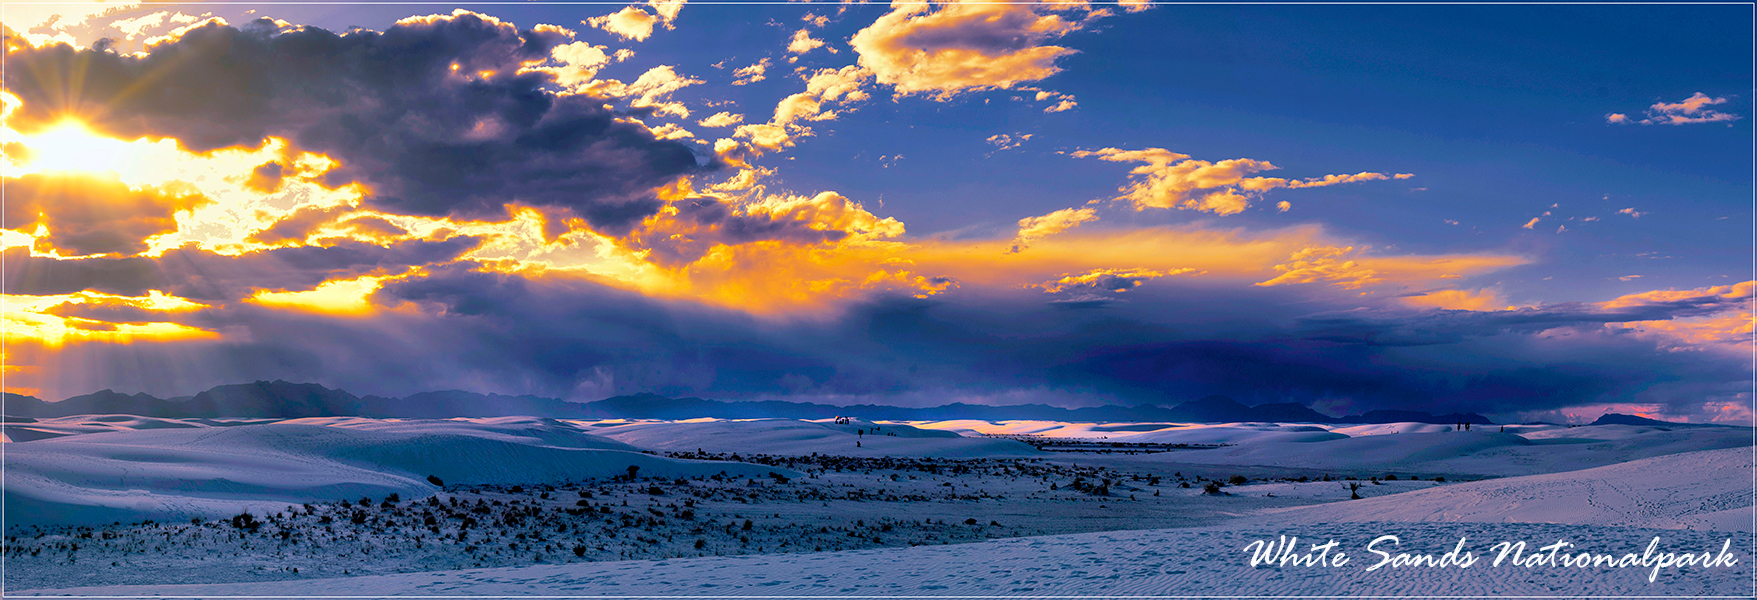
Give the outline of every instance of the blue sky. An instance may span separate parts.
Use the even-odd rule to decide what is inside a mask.
[[[739,6],[660,2],[623,5],[122,5],[49,19],[57,7],[7,7],[10,188],[27,195],[6,215],[12,387],[54,399],[107,387],[171,395],[256,377],[311,380],[366,393],[408,394],[435,386],[588,399],[633,392],[837,402],[1168,403],[1221,392],[1252,402],[1301,401],[1333,412],[1379,408],[1475,410],[1508,418],[1589,419],[1610,408],[1681,419],[1749,419],[1753,255],[1752,10],[1749,5],[948,5],[799,3]],[[115,149],[106,164],[46,166],[56,144]],[[121,196],[74,202],[65,188]]]

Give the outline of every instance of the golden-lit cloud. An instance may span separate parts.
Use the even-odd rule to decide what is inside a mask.
[[[772,195],[754,201],[738,202],[712,197],[700,197],[675,202],[647,221],[632,237],[635,244],[649,253],[649,260],[663,266],[676,266],[693,262],[723,246],[759,243],[773,243],[803,247],[847,247],[900,236],[905,232],[903,224],[891,218],[881,218],[866,210],[862,205],[834,192],[823,192],[813,196],[793,195]]]
[[[1282,285],[1328,282],[1344,289],[1355,289],[1389,283],[1413,283],[1455,279],[1523,264],[1529,261],[1520,257],[1499,255],[1389,256],[1370,256],[1353,246],[1335,246],[1315,245],[1301,248],[1272,268],[1278,273],[1275,277],[1255,284],[1264,287]]]
[[[1599,304],[1600,307],[1613,310],[1659,303],[1669,303],[1707,301],[1727,302],[1748,300],[1757,297],[1757,282],[1744,282],[1736,284],[1723,286],[1715,286],[1685,290],[1657,290],[1626,295]]]
[[[1680,125],[1706,123],[1729,122],[1742,118],[1740,115],[1718,111],[1709,107],[1727,103],[1729,99],[1725,97],[1712,97],[1697,91],[1690,97],[1675,103],[1658,102],[1650,106],[1646,112],[1647,117],[1638,121],[1632,119],[1625,114],[1611,113],[1606,116],[1607,122],[1614,124],[1625,124],[1638,123],[1644,125]]]
[[[764,58],[748,66],[736,69],[733,72],[734,80],[731,84],[736,86],[745,85],[762,81],[766,79],[766,71],[772,61],[768,58]]]
[[[785,149],[794,146],[796,138],[814,135],[812,129],[805,122],[835,120],[847,111],[846,104],[870,99],[870,93],[861,88],[871,73],[855,65],[839,69],[821,68],[805,77],[806,90],[789,96],[778,102],[773,116],[769,122],[740,125],[735,131],[734,137],[747,140],[750,147],[745,151],[753,155]],[[836,103],[844,108],[840,111],[825,110],[825,104]]]
[[[1731,352],[1748,353],[1757,336],[1753,329],[1757,327],[1757,280],[1730,285],[1705,287],[1687,290],[1657,290],[1626,295],[1592,305],[1597,308],[1614,312],[1657,306],[1700,308],[1701,314],[1686,315],[1667,319],[1632,321],[1606,324],[1608,328],[1624,330],[1658,342],[1664,347],[1675,350],[1700,350],[1714,348]]]
[[[1445,310],[1491,311],[1496,310],[1510,310],[1517,308],[1503,301],[1493,289],[1484,288],[1477,290],[1436,290],[1399,298],[1406,305],[1421,308],[1436,308]]]
[[[668,29],[675,29],[673,22],[680,13],[687,0],[648,0],[647,5],[653,7],[663,25]]]
[[[824,47],[826,43],[822,40],[810,37],[810,30],[802,28],[794,33],[789,42],[787,48],[787,52],[793,54],[805,54],[817,48]],[[835,49],[830,48],[833,54]]]
[[[949,2],[937,5],[918,0],[895,0],[889,12],[851,38],[850,44],[859,55],[859,64],[873,73],[879,83],[892,86],[901,94],[924,94],[943,99],[965,92],[1011,88],[1019,84],[1042,80],[1060,71],[1055,61],[1076,51],[1047,43],[1081,28],[1085,23],[1057,13],[1089,9],[1083,3],[1053,4],[999,4],[975,2]]]
[[[554,47],[550,51],[550,59],[546,64],[522,66],[519,73],[539,72],[549,74],[561,88],[561,94],[583,93],[590,89],[600,69],[610,64],[614,58],[607,51],[609,47],[583,42],[572,42]],[[573,31],[557,28],[558,32],[570,38],[574,35]]]
[[[1042,290],[1047,293],[1059,293],[1076,290],[1103,291],[1115,293],[1123,293],[1141,285],[1147,280],[1176,275],[1197,273],[1196,269],[1186,268],[1167,270],[1109,268],[1102,268],[1076,274],[1069,274],[1057,279],[1035,284],[1029,284],[1025,287]]]
[[[1068,230],[1087,222],[1098,220],[1096,210],[1090,207],[1061,209],[1042,216],[1023,218],[1018,223],[1019,229],[1015,238],[1014,253],[1020,250],[1026,245],[1033,241]]]
[[[678,74],[670,65],[660,65],[645,72],[633,82],[627,84],[615,79],[596,80],[586,86],[586,93],[603,98],[624,98],[629,100],[632,108],[652,108],[656,114],[688,118],[690,112],[684,103],[669,101],[669,94],[686,87],[703,83],[703,80]]]
[[[63,172],[48,172],[28,175],[5,182],[7,195],[3,217],[8,225],[20,230],[35,232],[35,250],[40,253],[68,256],[97,255],[134,255],[148,250],[146,239],[177,230],[176,214],[190,212],[208,200],[185,186],[147,187],[132,189],[110,174],[101,175]]]
[[[698,125],[715,128],[728,127],[742,123],[744,116],[740,114],[722,111],[705,118],[697,121]]]
[[[219,338],[219,333],[164,319],[175,315],[204,309],[208,306],[152,290],[146,296],[132,297],[86,291],[70,294],[30,296],[11,294],[0,295],[5,311],[0,313],[5,339],[8,344],[30,344],[52,349],[79,342],[126,343],[138,341],[168,341]],[[92,318],[89,314],[93,310],[132,313],[130,317],[112,320]]]
[[[585,19],[583,23],[589,26],[604,30],[625,39],[631,39],[635,41],[643,41],[652,35],[654,26],[659,23],[659,17],[635,6],[628,6],[617,12],[607,15]]]
[[[369,297],[381,287],[386,277],[364,276],[348,280],[326,281],[312,290],[279,292],[271,291],[262,291],[247,299],[248,302],[271,307],[307,311],[340,316],[365,316],[373,313],[375,309]]]
[[[1251,177],[1254,173],[1281,168],[1266,161],[1243,158],[1209,162],[1160,148],[1137,150],[1105,148],[1094,151],[1077,151],[1070,154],[1078,158],[1093,157],[1112,162],[1135,162],[1146,163],[1131,170],[1132,181],[1118,190],[1123,194],[1116,199],[1130,201],[1138,211],[1148,208],[1172,208],[1209,212],[1224,216],[1244,212],[1257,197],[1270,190],[1280,188],[1299,189],[1368,181],[1411,178],[1412,174],[1388,174],[1367,172],[1350,175],[1336,174],[1302,180],[1268,177]]]

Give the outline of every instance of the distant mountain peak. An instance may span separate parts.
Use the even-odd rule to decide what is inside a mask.
[[[1686,424],[1665,421],[1638,416],[1615,413],[1605,413],[1590,425],[1637,425],[1660,426],[1677,426]]]

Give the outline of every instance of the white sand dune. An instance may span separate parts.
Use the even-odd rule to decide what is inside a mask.
[[[1583,470],[1443,485],[1381,497],[1272,511],[1261,519],[1278,523],[1379,522],[1433,522],[1542,523],[1754,532],[1754,474],[1757,470],[1752,447],[1680,453]]]
[[[1668,430],[1654,429],[1636,432],[1614,430],[1600,434],[1611,439],[1593,439],[1590,432],[1558,437],[1532,439],[1533,434],[1500,433],[1485,431],[1372,435],[1306,443],[1262,441],[1221,448],[1148,455],[1138,459],[1217,465],[1272,465],[1305,469],[1358,472],[1373,471],[1405,475],[1466,474],[1489,476],[1509,476],[1577,470],[1690,451],[1752,446],[1751,429],[1722,427]],[[1596,429],[1603,426],[1573,428],[1569,431]]]
[[[510,484],[612,477],[638,465],[642,476],[676,477],[713,474],[758,475],[784,470],[738,463],[680,461],[640,453],[626,444],[585,433],[570,425],[550,420],[523,418],[431,421],[377,421],[368,419],[334,418],[229,427],[163,428],[84,434],[7,445],[4,499],[9,526],[92,523],[219,516],[246,510],[282,509],[289,504],[391,494],[419,497],[435,491],[427,475],[455,484]]]
[[[615,420],[578,422],[587,432],[647,449],[683,452],[702,450],[709,452],[788,455],[830,454],[834,455],[963,458],[1033,455],[1041,454],[1029,445],[1014,440],[965,437],[951,431],[919,428],[904,424],[857,421],[839,425],[829,420],[756,419],[748,420],[697,419],[685,421],[635,421]]]
[[[1518,476],[1464,483],[1419,482],[1425,488],[1379,497],[1251,515],[1225,526],[1045,536],[923,548],[566,564],[259,583],[118,586],[8,592],[128,596],[452,595],[1753,595],[1751,431],[1725,428],[1528,428],[1518,434],[1495,431],[1422,433],[1423,429],[1379,426],[1353,431],[1353,437],[1287,442],[1289,435],[1349,435],[1344,429],[1247,423],[1199,428],[1054,425],[1043,431],[1085,431],[1095,437],[1187,431],[1236,436],[1237,446],[1132,456],[1129,459],[1330,469],[1444,470]],[[629,451],[630,448],[808,455],[1007,456],[1023,445],[893,424],[698,420],[690,422],[557,422],[522,418],[406,422],[332,417],[250,426],[100,432],[8,445],[7,511],[41,517],[210,510],[219,505],[347,491],[341,496],[431,491],[420,478],[434,473],[450,482],[519,482],[522,479],[613,476],[632,463],[643,475],[749,474],[780,470],[732,463],[684,463]],[[1735,568],[1669,568],[1650,584],[1645,569],[1522,568],[1368,570],[1367,541],[1393,532],[1405,550],[1439,554],[1466,536],[1480,554],[1496,541],[1529,541],[1533,547],[1564,539],[1577,551],[1638,554],[1656,536],[1672,551],[1717,551],[1727,539],[1740,562]],[[1336,539],[1357,557],[1354,566],[1335,568],[1251,567],[1243,549],[1250,541],[1297,535],[1305,541]],[[1339,486],[1339,483],[1275,483],[1229,487],[1236,495],[1269,490],[1267,486]],[[1048,424],[1010,424],[1016,431]]]
[[[1746,537],[1616,528],[1517,524],[1396,524],[1364,523],[1293,527],[1260,526],[1129,531],[1018,538],[957,545],[798,554],[581,563],[289,581],[195,585],[118,586],[16,591],[17,595],[75,595],[125,597],[328,596],[378,597],[403,595],[512,596],[969,596],[1162,595],[1287,596],[1291,595],[1458,596],[1751,596],[1751,543]],[[1370,540],[1385,534],[1398,535],[1400,551],[1440,555],[1466,536],[1473,552],[1483,556],[1498,541],[1546,544],[1563,539],[1593,553],[1640,553],[1653,537],[1661,536],[1662,550],[1677,552],[1719,551],[1728,538],[1739,563],[1732,567],[1663,569],[1651,584],[1646,569],[1491,566],[1492,554],[1471,568],[1407,568],[1366,571],[1378,558],[1363,550]],[[1251,566],[1244,548],[1254,540],[1275,540],[1285,534],[1308,542],[1334,540],[1354,558],[1342,568]]]

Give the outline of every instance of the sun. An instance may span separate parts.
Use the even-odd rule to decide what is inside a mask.
[[[68,118],[35,135],[16,135],[11,137],[27,149],[19,165],[21,173],[86,172],[114,172],[125,178],[136,165],[130,142],[105,137],[93,132],[84,123]]]

